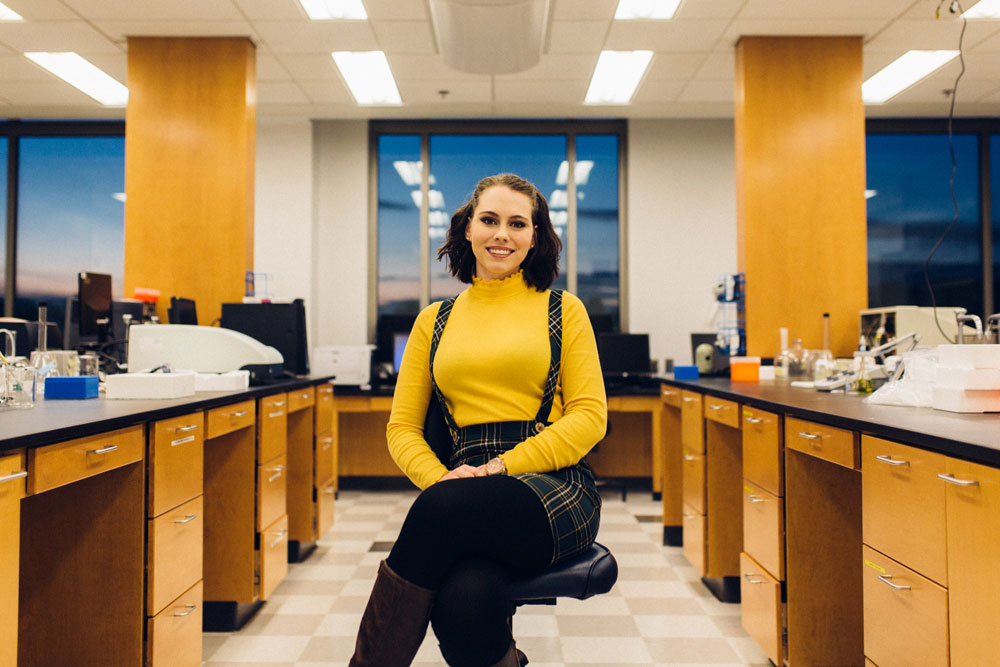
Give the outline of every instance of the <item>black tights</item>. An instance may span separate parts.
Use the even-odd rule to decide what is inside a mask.
[[[510,645],[511,635],[508,624],[510,605],[506,592],[509,581],[519,571],[541,569],[550,563],[553,546],[547,515],[539,497],[523,482],[505,475],[440,482],[423,491],[410,508],[398,538],[387,559],[388,566],[400,576],[421,587],[437,591],[431,618],[432,625],[448,664],[467,667],[492,665],[501,658]]]

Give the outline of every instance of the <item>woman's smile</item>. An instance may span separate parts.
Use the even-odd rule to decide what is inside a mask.
[[[534,244],[534,228],[532,223],[533,203],[529,196],[500,185],[488,188],[481,193],[478,204],[466,228],[466,239],[470,242],[476,261],[476,276],[484,281],[506,278],[518,271]]]

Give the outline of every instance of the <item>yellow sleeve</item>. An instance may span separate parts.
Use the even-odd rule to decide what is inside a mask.
[[[563,331],[560,382],[557,392],[561,390],[563,415],[540,434],[527,439],[502,456],[510,474],[553,471],[579,462],[605,434],[607,422],[607,402],[595,337],[583,303],[574,295],[564,291],[563,302]]]
[[[432,389],[429,368],[429,353],[433,326],[440,304],[435,302],[423,310],[418,316],[407,341],[397,379],[389,422],[386,430],[389,453],[406,476],[421,489],[429,487],[448,471],[434,453],[423,437],[423,425]]]

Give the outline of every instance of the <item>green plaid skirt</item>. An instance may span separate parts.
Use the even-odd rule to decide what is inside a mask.
[[[577,464],[551,472],[515,474],[511,476],[525,482],[539,497],[548,515],[553,544],[552,564],[574,556],[586,550],[595,540],[599,527],[601,499],[597,491],[592,469],[582,460]],[[459,428],[456,445],[448,467],[452,469],[463,464],[478,466],[507,451],[548,425],[533,421],[514,421],[471,425]]]

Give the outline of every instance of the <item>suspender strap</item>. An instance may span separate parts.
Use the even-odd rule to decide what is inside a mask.
[[[453,444],[457,439],[458,427],[448,409],[445,399],[434,378],[434,361],[443,330],[448,320],[457,296],[442,302],[434,324],[429,355],[429,366],[432,388],[436,396],[451,434]]]

